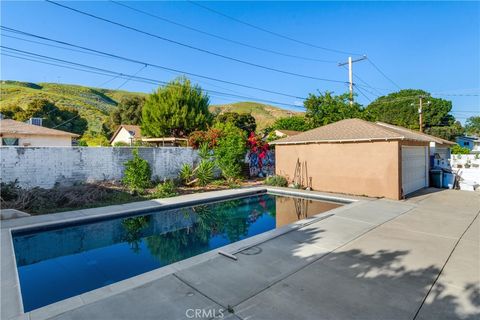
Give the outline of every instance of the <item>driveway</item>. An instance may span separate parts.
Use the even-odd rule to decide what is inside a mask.
[[[244,319],[471,319],[480,318],[480,226],[478,217],[480,209],[480,193],[444,190],[418,196],[405,201],[375,200],[362,202],[325,219],[267,241],[236,254],[237,260],[218,255],[212,259],[168,275],[131,290],[91,303],[58,315],[54,319],[207,319],[211,318]],[[32,312],[31,319],[43,317]]]

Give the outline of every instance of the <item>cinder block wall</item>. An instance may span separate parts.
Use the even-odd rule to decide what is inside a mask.
[[[82,182],[106,181],[119,180],[123,177],[124,163],[132,157],[133,148],[125,147],[114,148],[108,147],[0,147],[0,154],[1,182],[9,182],[17,180],[20,186],[29,188],[34,187],[51,188],[57,184],[62,185],[70,185]],[[139,148],[139,155],[150,163],[152,170],[152,178],[176,178],[181,167],[184,163],[192,164],[198,161],[198,152],[190,148],[166,147],[162,148]]]

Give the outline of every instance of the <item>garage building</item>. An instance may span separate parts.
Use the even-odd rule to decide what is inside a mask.
[[[276,164],[276,174],[284,176],[291,182],[301,174],[308,183],[314,190],[374,197],[384,197],[392,199],[401,199],[406,195],[429,185],[429,144],[438,138],[404,128],[380,123],[375,123],[357,119],[347,119],[282,139],[272,142],[275,146]]]

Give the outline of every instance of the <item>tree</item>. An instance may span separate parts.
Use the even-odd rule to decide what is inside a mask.
[[[222,171],[223,176],[228,180],[231,181],[237,178],[241,175],[242,165],[247,150],[246,143],[246,133],[229,122],[225,123],[216,123],[215,128],[220,130],[222,134],[218,140],[216,145],[214,148],[214,154],[215,160],[218,166]]]
[[[216,122],[224,123],[229,122],[233,123],[237,127],[243,130],[248,134],[252,132],[255,132],[257,125],[254,117],[249,113],[226,112],[219,114],[216,118]]]
[[[464,129],[461,124],[461,123],[457,121],[451,125],[443,126],[436,126],[430,127],[425,129],[425,133],[451,141],[454,141],[456,137],[461,135],[464,133]]]
[[[16,119],[16,115],[22,113],[23,111],[23,110],[20,106],[16,105],[11,105],[7,106],[2,106],[0,110],[0,111],[5,119]]]
[[[182,77],[174,80],[169,83],[164,87],[160,87],[157,91],[148,96],[143,107],[142,114],[142,134],[147,136],[158,137],[169,136],[180,137],[184,137],[196,130],[205,130],[211,124],[213,117],[208,109],[209,103],[209,98],[207,94],[203,93],[201,88],[197,85],[192,85],[188,79]]]
[[[360,117],[362,111],[361,107],[357,102],[350,106],[349,98],[349,94],[344,94],[335,96],[330,92],[326,92],[323,94],[318,91],[318,95],[310,94],[304,102],[304,105],[307,110],[306,113],[307,124],[312,128],[325,125],[345,119]]]
[[[480,116],[472,116],[467,119],[465,123],[465,132],[469,135],[473,135],[480,136]]]
[[[113,132],[117,129],[119,125],[123,124],[134,125],[141,125],[142,119],[142,110],[145,99],[144,97],[136,96],[128,96],[122,98],[119,103],[117,107],[110,115],[107,121],[102,124],[102,134],[106,136],[107,138],[111,138]]]
[[[364,115],[367,120],[374,121],[379,121],[401,126],[415,130],[419,130],[419,117],[418,113],[419,103],[419,97],[424,96],[422,109],[423,115],[423,125],[426,130],[433,127],[455,126],[455,118],[449,113],[452,109],[452,105],[451,101],[431,97],[428,92],[421,90],[406,89],[380,97],[367,106],[364,111]]]
[[[83,135],[88,126],[87,120],[80,116],[77,110],[70,108],[59,108],[52,102],[46,99],[35,99],[28,104],[25,109],[17,108],[8,108],[4,114],[5,118],[11,118],[18,121],[26,121],[31,118],[42,118],[42,125],[46,127],[74,133],[81,135]]]
[[[307,123],[307,119],[303,116],[292,116],[290,117],[285,117],[276,119],[274,123],[271,127],[272,130],[284,130],[305,131],[311,129],[311,126]]]

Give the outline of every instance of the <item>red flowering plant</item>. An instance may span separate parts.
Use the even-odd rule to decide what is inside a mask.
[[[248,148],[249,146],[250,153],[257,154],[259,160],[258,164],[261,169],[262,164],[262,160],[267,156],[267,153],[270,147],[268,143],[263,140],[262,139],[260,135],[257,135],[253,132],[251,132],[247,140]]]

